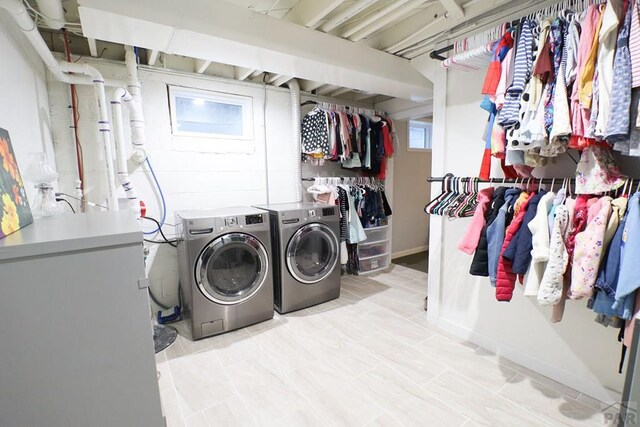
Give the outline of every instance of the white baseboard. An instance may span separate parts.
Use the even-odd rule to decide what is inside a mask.
[[[621,401],[621,394],[607,388],[598,382],[580,377],[572,373],[555,366],[550,365],[526,354],[510,346],[500,343],[493,339],[445,319],[440,318],[437,327],[457,337],[468,341],[531,370],[554,380],[587,395],[606,403],[617,402]]]
[[[393,259],[397,258],[411,255],[423,252],[428,251],[429,247],[430,246],[422,246],[415,248],[406,250],[392,253],[391,258]]]

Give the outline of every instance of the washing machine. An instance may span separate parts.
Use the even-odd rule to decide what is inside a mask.
[[[319,304],[339,297],[341,276],[339,230],[339,212],[337,207],[324,205],[305,203],[295,203],[293,204],[278,204],[255,206],[268,212],[271,225],[272,249],[274,257],[273,267],[274,277],[274,297],[276,310],[280,313],[286,313]]]
[[[183,310],[191,336],[195,340],[248,326],[272,318],[274,314],[273,285],[271,263],[271,242],[269,217],[265,211],[252,208],[241,207],[207,211],[184,211],[176,213],[176,225],[179,236],[178,253]]]

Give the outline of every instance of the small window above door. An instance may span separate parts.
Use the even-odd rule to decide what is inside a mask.
[[[432,146],[432,122],[426,122],[413,120],[409,122],[409,134],[408,149],[409,151],[418,150],[431,150]]]

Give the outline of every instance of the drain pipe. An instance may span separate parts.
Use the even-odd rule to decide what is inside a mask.
[[[57,80],[69,84],[93,85],[99,110],[98,129],[102,136],[102,142],[105,160],[108,198],[107,205],[109,210],[118,210],[116,194],[110,136],[110,128],[106,103],[105,84],[122,87],[123,83],[114,81],[106,82],[100,72],[95,68],[85,64],[59,62],[53,55],[39,33],[36,25],[29,15],[23,3],[19,0],[0,0],[0,8],[7,11],[25,35],[27,39],[39,55],[47,68]],[[80,75],[71,75],[67,73],[82,74]]]
[[[301,202],[303,198],[301,151],[301,108],[300,87],[298,82],[295,78],[286,83],[290,91],[290,96],[292,120],[292,136],[294,143],[294,148],[292,149],[294,156],[296,167],[295,172],[296,170],[296,201]]]
[[[130,114],[130,121],[132,142],[134,149],[132,156],[133,161],[140,165],[147,159],[147,154],[144,147],[146,141],[144,112],[142,105],[141,83],[138,79],[138,70],[136,54],[133,47],[127,45],[125,48],[125,64],[127,72],[127,86],[128,90],[131,95],[131,99],[126,101]]]
[[[107,204],[108,210],[118,210],[118,203],[116,194],[115,179],[115,175],[113,165],[113,156],[111,146],[110,126],[107,107],[104,80],[102,74],[95,68],[86,64],[70,63],[60,63],[59,68],[64,72],[70,72],[90,76],[93,84],[95,95],[97,99],[99,112],[98,121],[98,129],[102,136],[102,144],[107,182]]]
[[[129,204],[128,208],[136,214],[136,218],[140,218],[141,209],[139,201],[133,185],[129,177],[127,161],[124,128],[122,112],[122,102],[131,102],[133,96],[124,88],[117,88],[114,92],[111,102],[113,120],[114,124],[114,134],[116,146],[117,166],[117,174],[120,182],[126,194]]]

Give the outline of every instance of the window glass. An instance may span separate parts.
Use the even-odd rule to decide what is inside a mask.
[[[410,121],[409,128],[409,141],[408,148],[412,150],[427,150],[431,149],[432,127],[432,123],[427,122],[415,121]]]
[[[169,91],[173,134],[177,136],[197,136],[239,139],[250,139],[252,135],[252,101],[250,97],[245,97],[206,91],[169,86]]]

